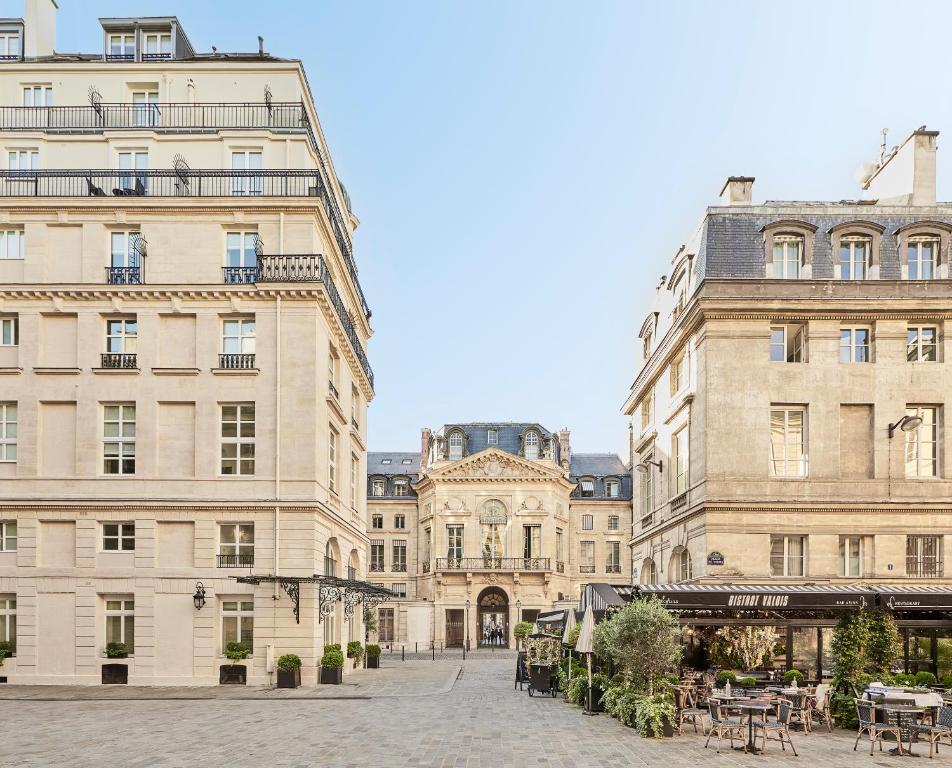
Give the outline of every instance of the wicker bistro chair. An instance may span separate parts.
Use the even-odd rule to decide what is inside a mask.
[[[810,733],[810,711],[811,705],[810,696],[805,692],[787,693],[783,697],[790,703],[791,711],[791,725],[794,719],[798,721],[806,733]]]
[[[822,724],[826,724],[830,733],[832,733],[833,720],[830,706],[831,690],[829,684],[819,684],[814,694],[811,698],[810,705],[809,719],[812,731],[812,723],[814,718],[817,718]]]
[[[934,724],[918,724],[910,726],[911,734],[915,736],[917,740],[923,739],[928,741],[930,746],[929,758],[933,758],[934,753],[938,753],[938,748],[941,738],[948,737],[952,744],[952,706],[943,705],[939,710]]]
[[[883,734],[889,733],[893,734],[901,750],[901,733],[898,725],[875,722],[875,713],[876,705],[866,699],[854,699],[859,723],[857,736],[853,746],[855,752],[861,737],[865,732],[869,735],[870,743],[870,755],[872,755],[875,741],[879,743],[880,751],[882,751]]]
[[[779,741],[784,752],[787,744],[791,746],[794,756],[798,756],[790,735],[789,727],[793,716],[793,709],[790,701],[782,698],[778,703],[776,721],[770,721],[765,718],[761,720],[754,719],[753,726],[755,732],[754,742],[758,733],[761,735],[762,742],[761,749],[766,750],[766,742],[768,738],[775,739]]]
[[[745,735],[746,725],[738,718],[725,715],[721,704],[715,700],[709,699],[708,704],[711,720],[711,725],[705,745],[707,749],[712,735],[717,736],[716,750],[719,754],[720,739],[725,735],[729,738],[732,749],[735,735],[743,742]]]
[[[704,733],[704,718],[710,715],[708,711],[694,706],[689,693],[681,688],[675,687],[673,690],[677,712],[677,726],[679,735],[683,735],[683,724],[687,721],[691,721],[696,734],[698,732],[697,723],[699,718],[701,722],[701,732]]]

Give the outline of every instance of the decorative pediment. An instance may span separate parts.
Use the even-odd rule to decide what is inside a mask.
[[[428,473],[429,479],[454,481],[467,480],[488,480],[511,479],[536,480],[565,480],[561,470],[513,455],[495,448],[489,448],[478,453]]]

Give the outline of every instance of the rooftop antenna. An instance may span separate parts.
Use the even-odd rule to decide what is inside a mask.
[[[880,165],[882,165],[884,161],[886,152],[886,146],[887,144],[886,139],[888,132],[888,128],[881,129],[882,138],[880,158]]]
[[[264,40],[263,36],[259,35],[257,37],[259,49],[259,57],[264,57]]]

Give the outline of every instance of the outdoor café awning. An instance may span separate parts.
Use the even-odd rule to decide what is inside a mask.
[[[952,611],[952,592],[949,588],[921,586],[884,586],[874,588],[878,594],[880,605],[891,611],[899,613],[910,613],[944,611]]]
[[[798,585],[665,584],[637,586],[637,593],[643,596],[654,595],[661,599],[673,610],[684,612],[709,611],[768,611],[772,612],[853,610],[873,607],[876,603],[876,593],[869,587]]]
[[[562,624],[566,619],[566,610],[559,610],[540,613],[536,619],[536,623],[540,625],[547,624]]]
[[[318,621],[322,622],[324,617],[333,611],[335,602],[343,601],[345,618],[352,616],[356,605],[362,602],[371,607],[391,599],[395,594],[388,589],[364,581],[333,576],[332,575],[315,575],[305,577],[264,575],[252,575],[235,577],[238,582],[247,584],[278,583],[293,601],[292,611],[298,624],[300,621],[300,584],[315,584],[318,588]]]

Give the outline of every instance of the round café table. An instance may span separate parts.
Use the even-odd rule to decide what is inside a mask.
[[[753,727],[753,720],[756,713],[764,713],[770,710],[774,709],[775,705],[769,702],[761,700],[753,700],[749,701],[739,701],[732,706],[748,714],[748,743],[745,745],[736,749],[744,750],[752,754],[760,754],[764,750],[757,748],[754,742]]]
[[[912,750],[912,733],[908,726],[908,720],[910,716],[914,719],[925,714],[925,708],[913,705],[886,705],[882,707],[886,724],[891,725],[895,724],[900,730],[898,743],[896,748],[889,750],[890,754],[901,756],[917,756]],[[903,731],[906,731],[909,746],[908,751],[903,752],[902,741]],[[894,718],[890,718],[890,713],[894,713]]]

